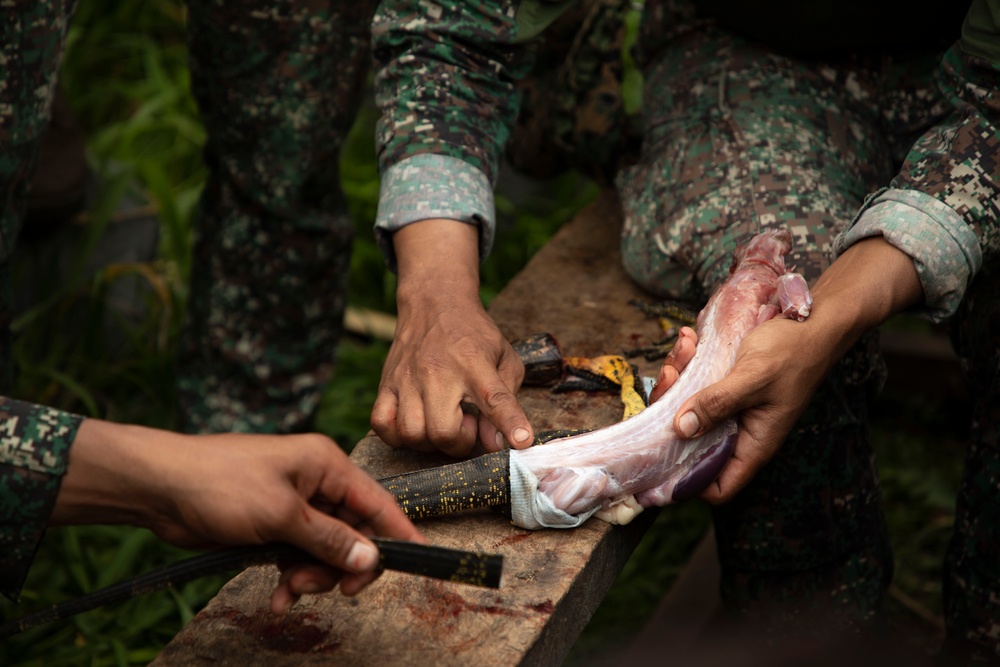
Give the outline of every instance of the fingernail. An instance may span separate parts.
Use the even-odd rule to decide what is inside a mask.
[[[498,449],[502,449],[504,444],[502,435],[499,431],[495,435],[495,444]]]
[[[522,428],[517,428],[513,433],[513,437],[515,442],[522,443],[527,441],[529,437],[529,430]]]
[[[348,569],[354,572],[364,572],[372,570],[376,567],[378,560],[378,551],[374,546],[358,541],[351,547],[346,563]]]
[[[681,435],[684,437],[692,437],[698,430],[700,426],[699,420],[697,416],[694,412],[687,412],[681,416],[678,423],[678,427]]]

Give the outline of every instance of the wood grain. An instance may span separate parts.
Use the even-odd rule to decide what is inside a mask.
[[[556,665],[562,660],[604,596],[653,517],[648,511],[628,527],[613,527],[594,519],[572,531],[523,531],[490,511],[425,521],[419,526],[432,543],[505,555],[504,583],[500,590],[487,590],[388,572],[353,600],[334,593],[304,598],[286,617],[274,617],[266,609],[277,575],[276,567],[252,568],[233,579],[166,647],[152,665],[424,665],[447,666]],[[490,313],[510,340],[543,330],[556,336],[566,356],[596,356],[648,344],[661,335],[657,324],[627,303],[643,294],[624,276],[618,249],[620,219],[617,199],[608,193],[578,215],[555,236],[491,304]],[[559,428],[596,428],[620,419],[621,406],[616,396],[575,392],[558,394],[544,388],[524,389],[518,396],[536,430]],[[393,450],[371,434],[356,446],[351,459],[377,477],[444,463],[445,458]],[[657,363],[640,362],[641,372],[655,375]]]

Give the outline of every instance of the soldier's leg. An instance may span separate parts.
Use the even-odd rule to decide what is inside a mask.
[[[943,653],[957,665],[977,661],[993,664],[1000,659],[1000,299],[998,295],[1000,276],[995,269],[976,276],[956,317],[956,348],[964,361],[973,408],[973,422],[956,509],[955,525],[946,560],[943,592],[947,631],[947,637]]]
[[[9,263],[21,224],[27,199],[27,190],[41,135],[48,123],[68,25],[76,4],[76,0],[40,0],[4,6],[1,10],[0,45],[3,61],[0,71],[0,192],[3,198],[0,208],[0,391],[9,390],[12,378],[10,351],[10,327],[13,314]]]
[[[315,3],[294,0],[262,3],[239,0],[189,2],[190,47],[193,88],[209,135],[204,155],[211,174],[196,213],[196,233],[188,311],[177,363],[182,427],[190,431],[243,431],[289,432],[308,429],[324,386],[332,374],[335,346],[341,334],[353,228],[339,183],[339,156],[342,142],[354,119],[367,74],[371,2]]]
[[[626,216],[621,248],[626,269],[643,287],[663,296],[703,302],[727,275],[735,246],[763,228],[784,224],[792,231],[794,248],[787,261],[812,281],[830,264],[832,239],[851,221],[866,195],[892,176],[892,159],[878,131],[879,71],[859,61],[812,67],[754,47],[694,16],[689,7],[648,1],[643,27],[646,135],[642,160],[618,179]],[[892,563],[866,424],[868,406],[881,382],[882,368],[874,335],[862,341],[834,369],[776,457],[732,503],[713,511],[722,573],[722,596],[727,608],[768,635],[815,622],[807,631],[821,635],[862,630],[873,623],[892,574]]]
[[[536,178],[550,178],[571,166],[605,186],[610,186],[620,165],[635,157],[638,150],[638,122],[628,114],[622,92],[625,69],[622,56],[626,16],[629,11],[629,0],[587,0],[573,5],[546,30],[537,50],[533,70],[520,85],[522,104],[506,153],[509,162],[518,170]]]

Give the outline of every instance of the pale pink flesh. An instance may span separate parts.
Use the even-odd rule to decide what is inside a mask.
[[[755,326],[782,311],[797,319],[805,319],[811,301],[803,278],[786,272],[783,257],[791,248],[790,235],[784,228],[760,233],[737,252],[732,274],[699,314],[696,354],[675,383],[662,397],[635,417],[597,431],[553,441],[545,445],[513,452],[539,480],[539,490],[560,510],[576,516],[633,494],[642,506],[659,506],[693,497],[713,481],[730,456],[737,432],[734,421],[694,440],[682,441],[673,430],[674,416],[683,402],[697,391],[722,379],[732,368],[741,341]],[[779,289],[779,278],[790,283]],[[790,305],[777,299],[794,299]]]
[[[786,318],[802,321],[810,314],[812,305],[812,298],[805,280],[799,273],[786,273],[778,278],[776,295],[779,302],[782,306],[782,313]]]

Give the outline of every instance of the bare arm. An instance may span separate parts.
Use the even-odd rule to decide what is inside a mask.
[[[742,342],[733,371],[724,379],[692,396],[678,411],[674,422],[679,433],[692,437],[708,430],[730,416],[739,414],[740,430],[734,455],[715,482],[701,496],[715,505],[732,499],[776,453],[827,373],[859,337],[891,316],[923,302],[923,291],[911,258],[880,238],[869,238],[851,247],[820,277],[812,291],[814,299],[813,312],[804,323],[778,317],[759,326]],[[677,352],[659,378],[658,394],[666,390],[693,355],[696,336],[691,332],[677,343]]]
[[[531,68],[535,48],[530,44],[568,5],[534,0],[445,0],[431,4],[415,0],[386,0],[375,13],[372,34],[376,97],[381,113],[377,134],[381,189],[375,236],[391,268],[399,266],[398,334],[388,357],[372,417],[372,428],[391,446],[442,451],[458,457],[469,453],[478,439],[488,451],[499,449],[505,441],[516,448],[529,445],[533,431],[514,397],[524,373],[520,363],[478,299],[478,261],[489,254],[495,228],[493,193],[503,147],[512,132],[520,99],[515,87]]]
[[[477,433],[487,451],[501,449],[504,439],[516,448],[531,444],[533,431],[515,397],[523,378],[523,367],[515,352],[486,313],[479,297],[478,230],[475,226],[451,220],[435,219],[411,224],[394,233],[393,241],[398,262],[399,284],[397,294],[399,318],[395,339],[386,362],[372,416],[372,426],[382,439],[392,446],[439,450],[455,456],[467,455],[475,444]],[[463,410],[463,404],[478,408],[479,417]]]
[[[413,525],[406,519],[388,492],[348,460],[342,449],[321,435],[282,436],[234,435],[187,436],[160,430],[88,419],[82,423],[70,452],[69,462],[49,525],[96,523],[129,524],[148,528],[164,540],[183,547],[211,549],[234,545],[285,542],[300,547],[328,565],[288,568],[271,599],[274,611],[286,610],[300,594],[328,590],[339,584],[344,594],[355,594],[376,578],[377,549],[364,535],[382,535],[410,541],[425,541]]]

